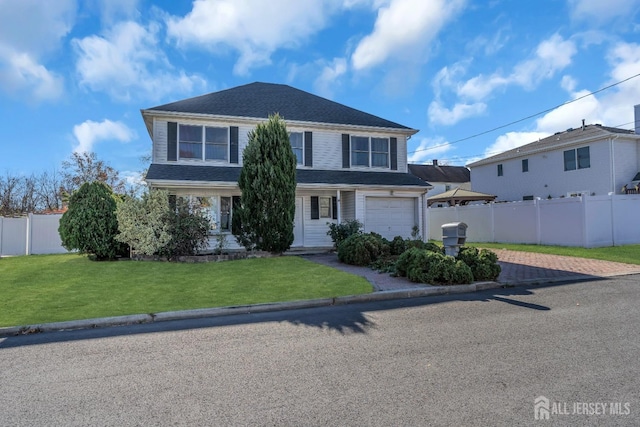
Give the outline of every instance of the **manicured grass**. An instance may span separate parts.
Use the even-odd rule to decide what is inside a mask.
[[[610,261],[632,264],[640,264],[640,245],[632,245],[608,247],[596,248],[590,248],[553,246],[522,244],[488,243],[467,243],[468,246],[472,246],[491,249],[506,249],[510,250],[569,256]]]
[[[157,262],[122,261],[114,262],[95,262],[77,254],[26,256],[0,259],[0,327],[110,316],[202,308],[332,297],[372,292],[372,287],[365,279],[296,257],[284,257],[192,264]]]

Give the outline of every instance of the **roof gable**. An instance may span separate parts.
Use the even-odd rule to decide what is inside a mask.
[[[471,167],[479,166],[513,158],[525,156],[531,153],[538,152],[548,152],[563,147],[572,143],[578,143],[583,140],[591,140],[599,138],[608,138],[614,134],[621,135],[636,136],[634,131],[604,126],[596,124],[597,125],[588,125],[583,128],[569,129],[563,132],[558,132],[552,135],[534,142],[497,154],[467,165]]]
[[[431,183],[435,182],[456,183],[461,183],[470,182],[470,172],[466,167],[460,166],[423,165],[421,164],[408,164],[409,172],[423,180]]]
[[[279,113],[285,120],[387,128],[391,128],[415,133],[417,131],[405,126],[312,94],[286,85],[256,82],[253,83],[174,102],[147,109],[148,112],[157,111],[237,117],[267,119],[270,114]]]

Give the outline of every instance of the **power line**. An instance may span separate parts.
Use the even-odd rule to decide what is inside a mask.
[[[458,156],[450,158],[438,158],[438,161],[441,162],[455,161],[469,159],[477,158],[482,156],[489,157],[500,153],[502,151],[493,151],[493,152],[477,154],[464,156]],[[633,124],[640,121],[640,120],[636,121],[633,121],[624,123],[612,126],[612,127],[617,128],[621,128],[628,125]]]
[[[422,151],[426,151],[445,146],[451,145],[484,135],[495,131],[504,128],[549,112],[561,107],[578,101],[584,98],[594,95],[640,76],[640,72],[625,79],[599,89],[574,99],[555,106],[539,112],[514,121],[508,123],[473,135],[449,142],[415,150],[407,153],[407,154],[411,154]]]

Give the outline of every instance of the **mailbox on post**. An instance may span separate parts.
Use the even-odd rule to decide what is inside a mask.
[[[464,245],[466,241],[466,236],[467,224],[460,222],[455,222],[441,225],[442,231],[442,239],[446,255],[457,256],[460,246]]]

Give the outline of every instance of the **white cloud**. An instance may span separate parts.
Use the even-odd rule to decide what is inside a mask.
[[[436,158],[441,154],[448,152],[453,148],[444,138],[440,137],[434,138],[421,138],[417,148],[413,150],[409,150],[408,157],[408,162],[413,163],[420,164],[432,159]]]
[[[159,30],[158,25],[153,23],[146,27],[130,20],[116,25],[103,36],[94,35],[79,39],[74,39],[73,44],[78,57],[76,68],[82,85],[96,91],[104,91],[114,99],[126,101],[135,96],[157,100],[170,93],[187,93],[206,86],[206,82],[199,76],[186,74],[183,70],[173,70],[165,55],[158,46],[157,34]]]
[[[354,70],[361,70],[378,65],[393,57],[404,59],[421,55],[424,50],[437,35],[444,25],[456,15],[464,6],[465,0],[434,0],[430,1],[418,0],[391,0],[389,4],[379,9],[373,32],[362,39],[354,51],[351,60]]]
[[[320,30],[326,25],[327,17],[338,7],[338,3],[328,0],[316,0],[310,1],[288,0],[256,1],[248,0],[195,0],[191,11],[184,17],[171,16],[167,20],[168,37],[175,39],[179,46],[193,45],[206,48],[216,53],[225,48],[230,48],[238,52],[240,56],[234,68],[235,74],[246,74],[253,67],[269,64],[271,53],[280,48],[294,48],[299,46],[306,38]]]
[[[0,0],[0,67],[0,89],[33,102],[55,99],[63,93],[64,80],[60,75],[48,69],[44,64],[47,55],[59,48],[61,39],[71,30],[75,19],[76,5],[74,0],[63,0],[52,2],[45,2],[34,0],[13,1],[9,0]]]
[[[102,21],[108,24],[112,24],[120,20],[131,20],[137,18],[140,14],[138,7],[141,0],[99,0],[99,4]]]
[[[579,20],[585,20],[591,23],[596,23],[603,24],[617,17],[627,17],[640,7],[640,0],[609,0],[605,1],[587,0],[567,0],[572,18]]]
[[[559,71],[570,65],[573,57],[577,51],[575,44],[572,40],[565,40],[559,34],[555,34],[548,39],[543,41],[538,45],[532,58],[517,63],[510,74],[504,75],[500,71],[487,76],[480,74],[460,84],[457,89],[457,94],[465,99],[482,100],[498,89],[510,85],[517,85],[529,90],[534,89],[541,81],[552,77]]]
[[[334,58],[332,62],[324,65],[320,74],[314,83],[315,90],[322,96],[329,98],[331,98],[334,92],[335,87],[339,85],[339,79],[347,72],[347,62],[345,58]]]
[[[64,83],[63,78],[35,61],[28,53],[11,51],[7,49],[0,48],[0,86],[8,93],[16,94],[24,92],[28,97],[27,101],[40,101],[57,99],[62,94]]]
[[[549,136],[549,133],[539,132],[509,132],[498,137],[494,143],[485,149],[484,157],[486,157],[500,153],[535,141]]]
[[[431,122],[435,124],[453,125],[466,118],[477,116],[484,113],[487,107],[486,101],[495,91],[511,85],[516,85],[528,90],[532,90],[539,85],[541,81],[551,78],[557,73],[571,64],[572,58],[578,52],[573,40],[566,40],[557,34],[554,35],[538,44],[532,57],[515,64],[509,73],[505,73],[499,70],[489,75],[479,74],[465,81],[459,79],[465,73],[471,62],[467,60],[458,62],[449,67],[443,67],[436,75],[432,82],[434,89],[435,99],[429,107],[428,115]],[[451,109],[443,106],[441,101],[445,90],[454,92],[459,98]],[[566,84],[571,84],[567,79]]]
[[[77,144],[73,151],[76,152],[92,152],[94,144],[100,141],[109,141],[130,142],[135,136],[135,132],[129,128],[123,123],[118,121],[114,122],[110,120],[106,119],[101,122],[97,122],[89,120],[74,126],[73,131]]]
[[[487,107],[485,103],[475,103],[471,104],[463,103],[456,103],[453,108],[449,109],[441,105],[439,101],[434,101],[429,105],[428,112],[429,121],[434,124],[452,125],[468,117],[472,117],[480,115],[485,111]]]

